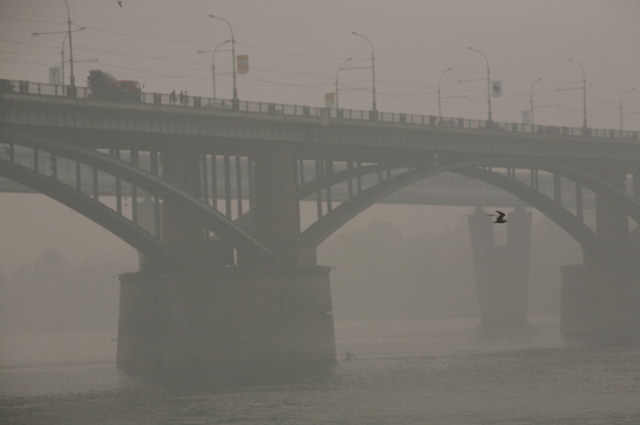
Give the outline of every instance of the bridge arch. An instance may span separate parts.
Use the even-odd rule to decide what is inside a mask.
[[[0,160],[0,175],[31,188],[63,203],[105,228],[144,254],[161,261],[176,259],[176,253],[159,239],[159,235],[146,231],[143,227],[98,200],[97,194],[93,198],[80,190],[57,180],[56,176],[43,174],[38,167],[37,159],[40,152],[48,152],[55,166],[58,157],[91,167],[95,172],[100,171],[106,173],[145,191],[158,199],[179,204],[186,214],[211,231],[231,246],[244,250],[259,259],[272,259],[272,254],[265,246],[226,217],[206,204],[176,188],[159,177],[133,165],[94,150],[63,142],[47,137],[5,131],[0,140],[0,144],[4,145]],[[32,168],[15,163],[13,153],[16,145],[33,150],[34,163]]]
[[[301,234],[300,244],[310,246],[317,246],[339,228],[361,212],[394,191],[412,183],[444,171],[454,172],[480,180],[506,191],[523,200],[546,215],[562,228],[582,246],[585,251],[608,258],[610,255],[603,240],[579,218],[552,198],[533,188],[513,178],[491,171],[485,167],[514,168],[526,168],[550,172],[592,190],[596,194],[605,193],[617,201],[629,217],[640,224],[640,204],[625,192],[613,186],[593,173],[546,161],[511,161],[507,163],[493,160],[478,160],[469,162],[448,165],[431,170],[414,169],[379,184],[366,190],[357,196],[342,203],[310,226]],[[343,178],[353,178],[354,173],[376,172],[381,166],[371,166],[351,173],[342,172]],[[340,179],[336,176],[322,176],[324,184],[333,184]],[[321,187],[321,182],[309,182],[304,189]],[[308,196],[307,191],[303,190],[300,195]]]
[[[51,198],[70,208],[93,221],[115,235],[147,257],[156,259],[163,262],[175,262],[177,258],[174,252],[147,231],[103,204],[63,183],[33,171],[25,167],[0,158],[0,176],[4,177]]]

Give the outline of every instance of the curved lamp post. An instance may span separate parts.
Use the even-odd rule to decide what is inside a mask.
[[[629,93],[636,90],[636,87],[634,87],[626,91],[621,95],[620,100],[619,106],[620,116],[620,130],[623,131],[623,109],[622,104],[624,96]]]
[[[336,109],[340,108],[339,107],[339,101],[338,103],[339,98],[338,94],[339,90],[338,77],[338,73],[342,68],[343,65],[352,60],[352,58],[347,59],[341,63],[339,65],[336,70],[335,75],[335,93]]]
[[[489,62],[487,56],[482,52],[478,50],[471,47],[468,47],[468,49],[477,53],[481,54],[484,58],[486,62],[487,70],[487,85],[488,107],[488,121],[489,125],[492,121],[491,100],[491,90],[490,75],[490,71]]]
[[[580,66],[580,67],[582,71],[583,78],[582,83],[583,83],[582,87],[583,95],[583,127],[586,131],[587,127],[587,119],[586,98],[586,75],[585,70],[582,64],[570,58],[569,57],[568,61],[572,62]]]
[[[361,37],[368,41],[370,45],[371,49],[371,59],[372,65],[371,63],[372,75],[372,92],[373,96],[372,103],[372,118],[373,120],[377,119],[377,111],[376,96],[375,73],[375,60],[373,44],[369,38],[363,35],[353,31],[350,34]]]
[[[235,44],[235,40],[232,26],[226,19],[216,16],[212,14],[207,15],[211,18],[220,20],[226,23],[229,28],[231,33],[232,53],[233,58],[232,62],[233,70],[233,89],[232,108],[235,110],[239,109],[239,102],[237,94],[236,79],[236,65]]]
[[[230,42],[232,40],[228,39],[221,43],[213,49],[212,54],[212,79],[213,99],[215,102],[216,98],[216,87],[215,80],[216,76],[215,71],[215,55],[218,49],[222,46]],[[209,51],[200,50],[196,52],[199,53],[204,53]]]
[[[438,82],[438,87],[437,91],[438,99],[438,119],[440,122],[442,118],[441,111],[441,80],[444,75],[448,72],[452,70],[452,67],[449,67],[449,68],[442,72],[439,77]]]
[[[530,109],[531,121],[532,131],[535,124],[534,120],[534,109],[533,96],[533,92],[535,85],[541,81],[542,77],[538,79],[531,85],[530,96]]]

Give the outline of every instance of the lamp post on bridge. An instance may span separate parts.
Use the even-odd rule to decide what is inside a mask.
[[[482,52],[478,50],[471,47],[468,47],[468,49],[477,53],[481,54],[484,58],[486,62],[487,78],[487,85],[488,107],[488,122],[489,126],[490,126],[492,122],[491,99],[491,90],[490,75],[490,71],[489,62],[487,56]]]
[[[236,76],[236,63],[235,44],[235,40],[232,26],[226,19],[216,16],[212,14],[207,15],[211,18],[220,20],[226,23],[229,28],[231,33],[232,53],[233,58],[232,59],[233,73],[232,71],[233,77],[233,88],[232,109],[237,110],[239,109],[239,100],[237,95]]]
[[[533,93],[535,85],[540,82],[543,78],[541,77],[532,83],[530,93],[530,109],[531,127],[531,131],[534,132],[535,121],[534,118],[534,111],[536,108],[553,107],[558,107],[562,105],[559,103],[534,106],[534,102]]]
[[[438,121],[441,121],[442,117],[441,112],[441,80],[444,75],[448,72],[452,70],[452,67],[449,67],[449,68],[442,72],[439,77],[438,82],[437,97],[438,95]]]
[[[61,52],[61,78],[63,90],[64,90],[64,83],[65,79],[64,74],[65,65],[64,54],[64,46],[68,37],[69,37],[69,34],[67,33],[64,38],[62,45]],[[71,32],[76,32],[81,31],[86,29],[86,27],[82,27],[73,31]]]
[[[347,59],[341,63],[339,65],[336,70],[335,75],[335,97],[336,109],[339,109],[339,96],[338,94],[339,90],[338,77],[338,73],[342,68],[343,65],[352,60],[352,58]]]
[[[370,45],[371,50],[371,54],[372,84],[372,97],[373,95],[372,103],[371,120],[377,120],[377,109],[376,96],[375,73],[375,60],[373,44],[369,38],[365,36],[354,31],[350,34],[361,37],[367,40]]]
[[[575,63],[581,67],[583,78],[582,83],[583,83],[582,87],[583,93],[583,128],[586,132],[587,126],[587,120],[586,97],[586,75],[584,67],[582,64],[570,58],[569,57],[568,61]]]
[[[620,130],[623,131],[623,109],[622,104],[624,96],[629,93],[636,90],[636,87],[634,87],[626,91],[621,95],[620,100],[619,106],[620,116]]]
[[[530,95],[530,109],[531,121],[532,131],[535,124],[534,117],[534,107],[533,96],[533,92],[535,85],[541,81],[543,77],[539,77],[531,86]]]
[[[214,48],[212,52],[212,79],[213,99],[215,102],[216,98],[216,93],[215,76],[216,78],[215,69],[215,55],[218,49],[222,46],[230,42],[232,40],[228,39],[227,39]],[[199,50],[198,49],[197,53],[204,53],[209,51]]]

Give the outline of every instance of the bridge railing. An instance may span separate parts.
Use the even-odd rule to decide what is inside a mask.
[[[639,139],[639,132],[608,129],[600,129],[521,124],[447,117],[439,118],[433,115],[424,115],[343,109],[314,107],[266,102],[240,101],[237,109],[242,112],[261,113],[291,116],[306,116],[337,120],[352,120],[373,121],[474,130],[488,129],[494,131],[535,134],[548,137],[553,140],[576,136],[585,136],[610,139]],[[218,99],[186,95],[180,96],[161,93],[142,93],[140,99],[142,104],[224,110],[233,110],[233,102],[229,99]],[[67,97],[71,94],[71,86],[56,85],[23,81],[0,79],[0,97],[7,93],[16,93],[28,95]],[[92,93],[88,87],[76,87],[76,98],[92,99]]]

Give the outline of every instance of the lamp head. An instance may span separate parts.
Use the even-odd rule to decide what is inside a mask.
[[[218,18],[212,14],[209,14],[208,17],[213,18]]]
[[[449,67],[445,72],[451,71],[452,69],[452,67]]]
[[[353,35],[359,35],[357,32],[353,31],[350,33]]]

